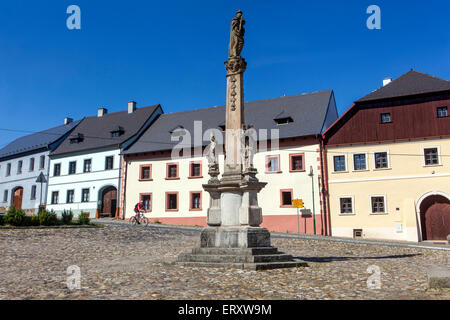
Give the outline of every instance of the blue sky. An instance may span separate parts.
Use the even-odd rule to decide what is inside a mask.
[[[59,0],[23,1],[17,0],[0,2],[0,148],[24,133],[12,132],[3,129],[38,131],[61,124],[66,116],[76,119],[96,114],[97,107],[105,106],[111,112],[125,109],[129,100],[138,101],[138,107],[160,103],[166,112],[221,105],[225,102],[225,69],[223,63],[227,58],[230,21],[238,7],[243,11],[246,22],[245,46],[242,54],[248,62],[244,89],[246,101],[330,89],[334,90],[340,115],[357,99],[381,86],[383,77],[397,77],[413,68],[446,79],[450,79],[450,35],[448,22],[449,0],[411,1],[400,0],[392,1],[248,1],[141,1]],[[81,8],[81,30],[68,30],[66,26],[67,6],[75,4]],[[381,30],[368,30],[366,8],[374,3],[381,8]]]

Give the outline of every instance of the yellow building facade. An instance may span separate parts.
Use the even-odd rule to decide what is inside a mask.
[[[346,237],[360,236],[364,238],[401,240],[417,242],[423,240],[421,206],[427,198],[434,196],[442,196],[450,201],[450,138],[442,138],[399,142],[348,146],[327,147],[327,153],[330,213],[331,219],[332,235]],[[425,150],[438,149],[438,164],[425,164]],[[387,157],[387,167],[377,168],[374,156],[386,153]],[[344,157],[344,163],[345,169],[334,168],[335,157]],[[365,164],[361,165],[359,154],[364,156]],[[355,154],[357,158],[355,168]]]
[[[331,232],[333,236],[408,241],[446,241],[450,231],[450,115],[448,111],[450,104],[450,81],[412,70],[392,81],[384,79],[382,87],[356,101],[324,134],[328,186],[327,199],[331,224]]]

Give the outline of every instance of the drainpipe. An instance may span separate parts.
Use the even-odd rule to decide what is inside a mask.
[[[324,212],[323,216],[324,218],[325,231],[325,235],[331,235],[331,231],[329,205],[328,183],[327,168],[327,164],[325,144],[322,136],[320,136],[320,145],[319,143],[320,151],[321,173],[321,180],[322,188],[321,186],[322,196],[322,200]]]
[[[121,208],[122,208],[121,212],[122,216],[122,220],[125,220],[126,204],[125,206],[126,188],[126,184],[127,170],[128,166],[126,161],[125,160],[125,156],[123,156],[123,161],[122,163],[124,172],[123,173],[124,178],[123,183],[122,185],[121,183],[121,188],[123,191],[121,189],[120,193],[119,197],[121,198]],[[123,197],[122,196],[123,193]]]
[[[118,210],[119,211],[120,211],[121,205],[121,198],[122,180],[122,171],[123,157],[120,153],[120,150],[119,152],[119,177],[117,193],[117,204],[116,209],[115,218],[118,218],[116,214]]]

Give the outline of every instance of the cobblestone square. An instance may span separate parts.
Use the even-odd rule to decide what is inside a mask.
[[[132,227],[128,225],[108,225],[102,228],[86,229],[54,229],[0,230],[0,240],[3,245],[0,261],[0,299],[450,299],[450,289],[428,289],[426,270],[432,266],[449,266],[449,251],[404,248],[311,240],[272,238],[272,243],[282,251],[308,261],[309,267],[263,271],[247,271],[234,269],[196,268],[182,267],[166,263],[174,260],[179,253],[189,250],[198,244],[200,232],[175,230],[153,226],[145,227]],[[81,289],[69,290],[67,286],[67,267],[77,265],[81,270]],[[371,265],[380,270],[380,289],[368,289],[367,279],[374,275],[367,271]]]

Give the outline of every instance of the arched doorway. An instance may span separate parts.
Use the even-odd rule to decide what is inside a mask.
[[[101,201],[100,216],[105,216],[114,217],[116,213],[117,203],[117,189],[113,186],[108,186],[110,187],[105,187],[101,192]]]
[[[419,205],[420,220],[422,235],[422,240],[446,240],[449,233],[450,235],[450,199],[442,194],[436,194],[431,194],[422,199]]]
[[[13,199],[13,201],[12,202],[15,208],[18,209],[22,209],[23,190],[23,188],[22,187],[18,187],[14,189],[13,190],[13,195],[12,193]]]

